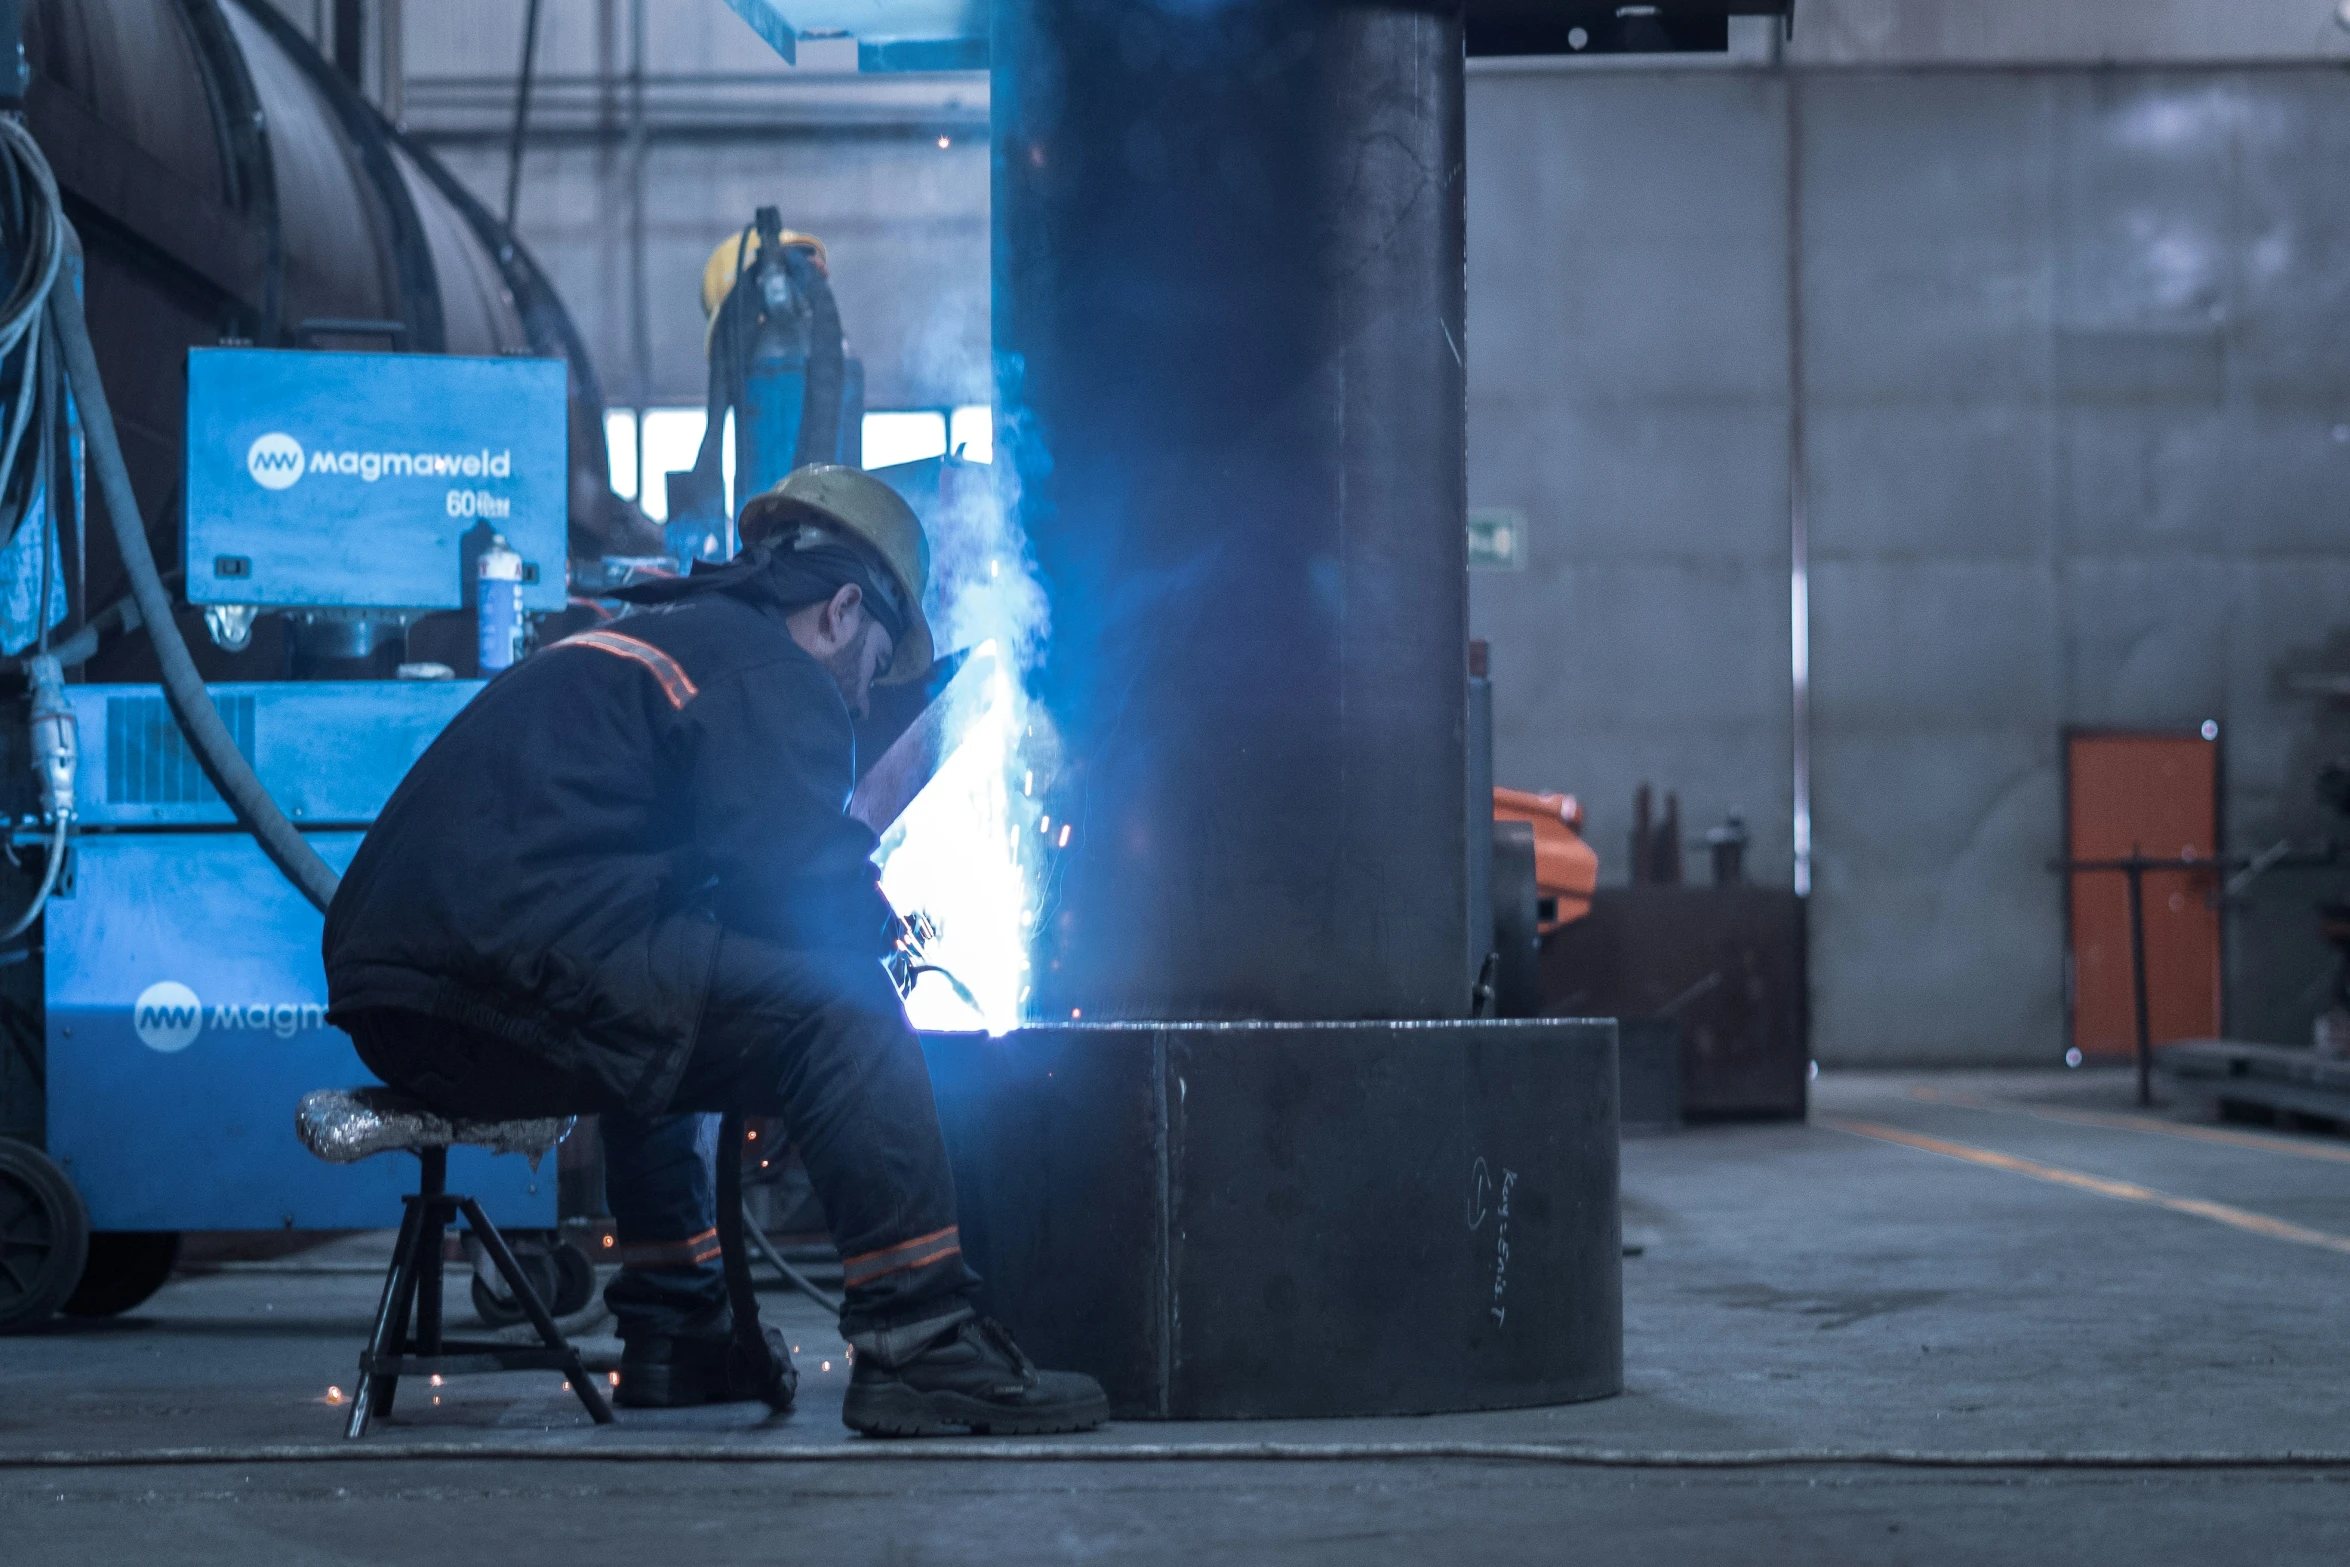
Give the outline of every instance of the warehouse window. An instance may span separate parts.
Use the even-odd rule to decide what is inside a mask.
[[[991,461],[993,411],[989,405],[966,405],[949,409],[876,410],[865,413],[862,428],[864,465],[873,468],[938,457],[952,450],[974,463]],[[705,409],[697,407],[655,407],[644,411],[642,461],[644,493],[639,503],[647,516],[657,522],[667,520],[666,474],[690,468],[698,454],[706,421]],[[605,414],[611,489],[625,499],[638,500],[639,465],[638,420],[635,410],[615,408]],[[730,494],[735,477],[731,418],[722,444],[722,468]]]
[[[949,450],[968,461],[982,463],[992,462],[993,412],[992,405],[968,405],[954,409],[950,419]]]
[[[868,411],[863,421],[864,461],[867,468],[879,468],[941,456],[947,451],[948,421],[944,412],[934,410]]]

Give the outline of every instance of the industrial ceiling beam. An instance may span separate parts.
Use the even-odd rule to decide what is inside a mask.
[[[1471,56],[1594,53],[1721,52],[1728,48],[1729,19],[1734,16],[1779,17],[1791,30],[1795,0],[1672,0],[1627,4],[1612,0],[1464,0],[1466,52]],[[729,4],[787,61],[795,61],[799,39],[847,36],[858,41],[861,71],[986,69],[991,0],[728,0]]]

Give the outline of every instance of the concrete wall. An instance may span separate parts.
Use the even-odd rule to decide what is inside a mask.
[[[1493,644],[1498,782],[1578,793],[1605,867],[1622,879],[1634,787],[1645,779],[1680,791],[1685,824],[1704,825],[1740,809],[1752,824],[1756,875],[1784,885],[1791,868],[1785,78],[1769,72],[1478,76],[1468,99],[1470,504],[1520,510],[1528,528],[1526,569],[1472,574],[1472,631]]]
[[[1797,0],[1797,27],[1789,56],[1798,63],[1835,65],[2189,63],[2306,60],[2350,56],[2350,35],[2337,20],[2335,0]]]
[[[1693,828],[1734,803],[1778,811],[1791,765],[1786,389],[1800,376],[1809,543],[1814,995],[1818,1054],[1838,1061],[2047,1060],[2063,1047],[2061,853],[2060,735],[2065,726],[2225,727],[2227,846],[2242,850],[2327,829],[2308,792],[2318,762],[2350,747],[2344,714],[2289,689],[2294,674],[2350,666],[2350,541],[2340,496],[2350,463],[2350,218],[2329,174],[2350,135],[2350,102],[2330,70],[2245,71],[1564,72],[1479,75],[1471,91],[1472,504],[1525,506],[1534,520],[1532,569],[1474,582],[1474,626],[1496,644],[1501,775],[1590,799],[1597,846],[1620,867],[1629,790],[1644,777],[1680,785]],[[2320,881],[2279,877],[2229,923],[2233,1027],[2257,1037],[2302,1038],[2330,963],[2307,910]],[[1796,148],[1800,353],[1789,353],[1784,214],[1790,145]],[[1784,824],[1763,836],[1762,874],[1787,875]]]

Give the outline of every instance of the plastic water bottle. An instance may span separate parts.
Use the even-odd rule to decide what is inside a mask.
[[[479,664],[484,676],[510,667],[520,655],[524,636],[522,596],[524,565],[521,555],[510,547],[502,535],[494,535],[478,560],[477,601]]]

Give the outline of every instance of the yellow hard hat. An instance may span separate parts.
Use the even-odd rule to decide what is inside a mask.
[[[722,240],[711,253],[705,265],[701,281],[701,298],[706,317],[713,317],[733,286],[738,274],[738,264],[748,266],[758,253],[762,242],[755,228],[747,228]],[[783,246],[801,248],[810,252],[819,270],[828,272],[827,254],[822,241],[815,236],[784,229],[779,236]]]
[[[931,550],[918,516],[898,492],[860,468],[816,462],[795,469],[773,487],[745,502],[738,523],[740,541],[747,548],[786,528],[806,523],[844,533],[869,547],[887,567],[909,606],[908,629],[895,646],[892,661],[880,683],[899,684],[921,678],[930,668],[935,646],[922,606],[931,566]]]

